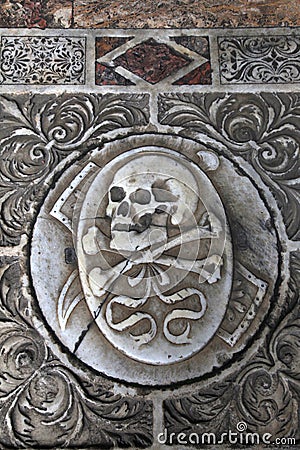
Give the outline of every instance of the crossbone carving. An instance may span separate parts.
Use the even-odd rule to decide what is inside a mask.
[[[143,334],[130,336],[140,345],[149,343],[156,336],[157,325],[152,315],[137,310],[147,302],[150,290],[150,283],[154,284],[155,291],[160,300],[167,304],[176,304],[193,295],[197,297],[200,308],[198,312],[186,309],[173,309],[166,317],[163,324],[163,334],[168,341],[177,345],[183,345],[190,342],[190,326],[189,321],[183,332],[179,335],[174,335],[170,332],[169,325],[173,320],[184,319],[197,320],[204,316],[207,306],[205,295],[197,289],[188,288],[183,289],[172,295],[167,296],[163,295],[158,284],[167,284],[168,280],[166,273],[160,269],[160,265],[199,274],[199,282],[215,283],[221,278],[220,269],[223,262],[219,255],[212,255],[205,259],[196,261],[164,255],[166,251],[186,243],[197,241],[202,238],[209,238],[213,239],[219,237],[219,230],[211,231],[204,227],[199,226],[185,232],[166,243],[132,253],[129,259],[125,259],[111,269],[103,270],[98,267],[93,268],[89,275],[89,281],[92,292],[97,297],[103,297],[121,274],[125,274],[133,267],[141,264],[154,265],[158,275],[159,283],[153,280],[147,282],[147,289],[143,298],[135,299],[125,295],[116,296],[108,302],[106,309],[106,321],[113,330],[122,332],[132,327],[142,320],[147,320],[149,324],[149,330]],[[96,255],[103,246],[101,242],[102,233],[93,225],[83,238],[83,247],[87,253]],[[115,322],[113,318],[113,307],[116,304],[122,305],[134,311],[127,319]],[[133,287],[143,279],[146,270],[144,267],[138,277],[132,278],[128,277],[128,283]]]

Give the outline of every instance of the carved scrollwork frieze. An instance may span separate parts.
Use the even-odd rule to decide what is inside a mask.
[[[122,96],[113,94],[95,95],[77,95],[63,94],[58,96],[54,95],[48,95],[1,96],[0,103],[1,128],[0,135],[1,151],[0,174],[1,214],[0,245],[17,245],[20,241],[20,235],[25,232],[32,213],[32,205],[40,201],[44,193],[43,186],[51,181],[51,176],[58,164],[65,160],[84,154],[89,148],[99,145],[102,138],[115,130],[146,125],[149,117],[148,106],[148,96],[143,94],[134,94]]]
[[[299,120],[300,110],[300,97],[298,93],[230,94],[198,94],[163,94],[160,98],[160,122],[165,125],[178,127],[180,135],[195,137],[222,152],[230,153],[235,156],[240,156],[250,163],[263,180],[270,188],[278,203],[285,221],[288,237],[292,240],[299,240],[299,198],[300,186],[299,182],[300,166],[299,152],[300,138]]]
[[[133,398],[114,393],[103,386],[79,377],[57,359],[33,326],[32,320],[31,300],[23,295],[22,288],[20,264],[17,258],[1,257],[0,300],[0,392],[1,424],[1,444],[20,448],[39,445],[49,447],[74,445],[78,446],[85,445],[91,441],[100,446],[107,447],[112,446],[143,447],[151,445],[152,411],[151,402],[140,398]],[[136,433],[137,424],[139,429]]]

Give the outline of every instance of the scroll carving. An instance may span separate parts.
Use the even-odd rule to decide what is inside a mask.
[[[152,443],[151,429],[152,425],[151,402],[137,398],[131,398],[114,393],[100,386],[79,378],[55,358],[31,323],[28,312],[31,306],[21,291],[20,268],[18,261],[13,258],[2,258],[0,289],[0,404],[2,415],[1,443],[19,448],[38,445],[50,447],[74,445],[78,446],[85,445],[92,439],[94,443],[100,446],[143,447],[148,446]]]
[[[276,94],[264,93],[260,95],[253,94],[163,94],[160,98],[160,120],[162,124],[177,127],[181,135],[197,137],[208,145],[217,146],[220,151],[230,152],[234,155],[240,156],[249,162],[269,187],[279,203],[285,222],[289,238],[293,240],[299,240],[300,236],[299,225],[299,198],[300,186],[299,182],[300,164],[299,153],[300,131],[298,126],[300,110],[300,99],[299,94]]]
[[[1,215],[0,244],[5,245],[17,245],[20,241],[20,235],[26,231],[26,225],[32,213],[33,204],[38,203],[44,194],[45,183],[50,180],[57,165],[68,158],[73,158],[100,144],[101,138],[114,130],[131,127],[135,125],[145,125],[148,120],[148,95],[141,94],[120,96],[107,94],[103,95],[76,95],[64,94],[60,96],[45,96],[41,95],[16,97],[4,96],[0,97],[0,113],[3,124],[0,131],[1,155],[0,173]]]

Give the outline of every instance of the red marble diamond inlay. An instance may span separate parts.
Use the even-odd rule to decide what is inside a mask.
[[[207,62],[196,68],[172,84],[175,85],[211,85],[212,83],[212,72],[210,62],[207,61]]]
[[[160,43],[151,38],[148,40],[131,48],[114,60],[115,66],[121,66],[131,72],[152,84],[157,83],[188,64],[193,60],[179,53],[164,43]]]

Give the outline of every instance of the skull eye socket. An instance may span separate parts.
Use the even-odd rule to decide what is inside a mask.
[[[110,189],[110,193],[111,201],[114,202],[119,202],[123,200],[125,198],[126,194],[123,188],[115,186]]]
[[[148,191],[144,189],[139,189],[130,195],[130,199],[133,203],[137,203],[141,205],[145,205],[150,203],[151,199],[151,193]]]

